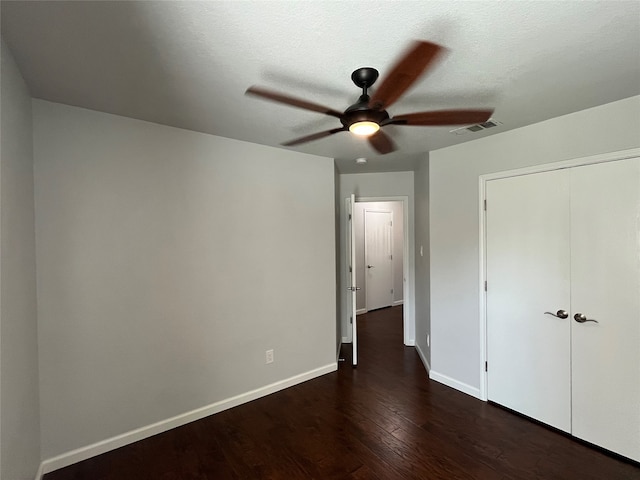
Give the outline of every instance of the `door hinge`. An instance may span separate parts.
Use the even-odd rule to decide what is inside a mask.
[[[390,227],[394,226],[393,225],[393,223],[391,220],[390,222]]]
[[[392,253],[390,256],[390,260],[394,260],[393,259]]]
[[[349,222],[352,218],[352,216],[350,213],[348,216],[348,217]]]
[[[351,316],[350,319],[350,324],[354,323],[353,322],[353,316]]]
[[[393,288],[392,290],[391,288],[390,293],[393,294],[394,292]]]
[[[485,372],[488,372],[488,363],[489,362],[485,361]]]
[[[484,291],[487,292],[488,285],[486,280],[484,283]]]
[[[488,210],[487,209],[487,201],[485,198],[484,203],[484,211]]]
[[[352,273],[352,266],[349,266],[349,273]]]

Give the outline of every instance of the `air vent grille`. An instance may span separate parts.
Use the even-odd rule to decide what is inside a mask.
[[[498,125],[498,123],[490,119],[490,120],[479,125],[486,129],[494,127]]]
[[[478,132],[501,125],[503,123],[491,118],[489,120],[483,123],[462,127],[456,129],[450,130],[450,133],[457,135],[461,135],[470,132]]]

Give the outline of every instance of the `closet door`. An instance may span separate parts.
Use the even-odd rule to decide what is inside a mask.
[[[571,285],[572,373],[572,431],[573,435],[633,459],[640,461],[640,158],[631,159],[575,168],[571,170],[571,226],[572,232],[571,259],[572,281]],[[580,324],[572,317],[583,313],[589,321]]]
[[[487,317],[488,399],[560,429],[569,432],[571,427],[570,331],[572,319],[555,317],[544,312],[556,314],[560,309],[570,313],[570,233],[569,198],[570,176],[567,170],[556,171],[487,181],[486,243],[487,247]]]

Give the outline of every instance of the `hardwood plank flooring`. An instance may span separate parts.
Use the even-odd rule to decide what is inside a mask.
[[[422,479],[640,479],[640,468],[496,406],[481,401],[430,380],[415,350],[402,344],[402,306],[372,312],[358,317],[360,346],[358,369],[351,368],[349,345],[342,350],[346,359],[336,372],[45,475],[44,480],[118,480],[337,479],[385,480]]]

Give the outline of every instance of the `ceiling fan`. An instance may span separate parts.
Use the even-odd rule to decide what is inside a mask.
[[[408,51],[400,58],[387,76],[373,94],[369,97],[368,90],[376,81],[379,74],[376,69],[369,67],[359,68],[352,73],[351,78],[355,85],[362,88],[362,93],[357,102],[350,106],[343,112],[301,99],[255,86],[248,88],[246,94],[254,95],[269,100],[339,118],[342,126],[302,137],[283,143],[282,146],[293,146],[326,137],[339,132],[348,131],[356,135],[366,137],[373,148],[382,155],[396,150],[395,142],[380,128],[389,125],[431,126],[466,125],[486,122],[494,111],[490,109],[445,110],[412,113],[390,116],[386,109],[400,98],[434,62],[444,48],[436,44],[424,41],[416,41]]]

